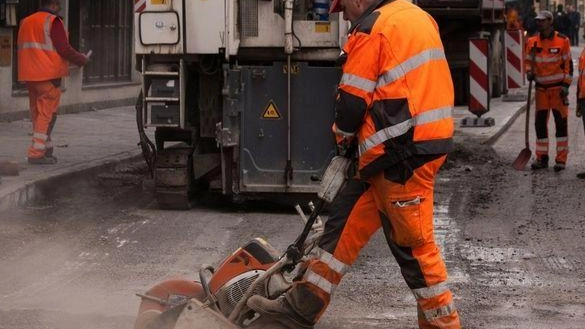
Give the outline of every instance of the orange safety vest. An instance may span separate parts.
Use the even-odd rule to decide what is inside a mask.
[[[58,54],[52,42],[50,34],[51,28],[55,19],[61,19],[49,12],[39,11],[23,19],[18,34],[18,81],[45,81],[60,78],[69,75],[68,66],[68,62]]]
[[[578,69],[579,71],[578,84],[577,99],[584,99],[585,97],[585,48],[581,53],[579,59],[579,65]]]
[[[561,86],[569,87],[572,81],[572,74],[573,70],[571,56],[569,39],[565,36],[555,31],[552,37],[542,39],[539,34],[528,39],[526,46],[526,58],[525,60],[526,72],[533,72],[535,77],[536,86],[544,88],[550,87]],[[531,50],[535,46],[535,53],[534,64],[532,61],[532,55]]]
[[[367,108],[363,122],[357,132],[359,147],[359,170],[362,178],[370,177],[380,171],[403,162],[411,156],[447,154],[452,148],[452,139],[454,128],[452,114],[454,103],[454,88],[437,25],[431,16],[416,6],[406,1],[392,1],[378,8],[355,25],[343,50],[347,57],[343,67],[343,73],[339,87],[340,91],[362,99]],[[334,126],[334,130],[339,135],[349,135]]]

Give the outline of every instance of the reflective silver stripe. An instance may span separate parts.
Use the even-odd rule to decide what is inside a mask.
[[[46,149],[46,145],[41,143],[34,142],[32,146],[35,149],[40,150],[44,150]]]
[[[18,46],[19,49],[26,49],[33,48],[51,51],[54,50],[53,46],[40,43],[30,42],[25,42],[27,43],[23,43]]]
[[[55,51],[50,34],[51,23],[53,15],[48,15],[45,20],[43,27],[45,41],[44,43],[34,42],[25,42],[18,45],[18,49],[31,49],[29,48],[40,49],[50,51]]]
[[[307,270],[307,271],[304,276],[304,277],[306,281],[311,283],[318,287],[327,293],[331,295],[336,286],[321,276],[313,272],[314,271]]]
[[[336,272],[342,275],[346,273],[349,268],[349,266],[335,258],[333,255],[326,251],[320,248],[319,247],[316,251],[319,256],[319,259],[329,267]]]
[[[563,73],[559,73],[561,74],[556,74],[548,76],[542,77],[543,76],[538,76],[534,79],[538,82],[541,83],[546,83],[556,81],[560,81],[564,79],[565,78],[565,74]]]
[[[50,34],[51,24],[53,16],[54,15],[48,15],[45,20],[44,27],[45,40],[45,44],[47,47],[51,47],[47,50],[54,50],[54,48]]]
[[[369,93],[374,91],[377,82],[370,80],[348,73],[344,73],[340,81],[340,85],[347,85],[355,87]]]
[[[432,60],[445,60],[446,58],[443,49],[429,49],[411,57],[407,60],[399,64],[394,68],[383,73],[379,79],[377,85],[379,87],[389,84],[405,76],[407,73]]]
[[[431,321],[435,319],[447,316],[451,314],[456,311],[456,309],[452,302],[448,304],[435,309],[427,310],[423,311],[424,318],[428,321]]]
[[[48,135],[42,133],[34,132],[33,134],[33,138],[42,139],[40,140],[46,141],[48,139]]]
[[[544,152],[548,151],[548,145],[538,145],[537,143],[536,147],[536,151],[546,151]]]
[[[355,135],[355,133],[352,133],[346,132],[338,128],[336,124],[335,126],[335,133],[339,135],[341,135],[345,137],[351,137]]]
[[[558,146],[557,149],[557,151],[563,151],[568,150],[568,147],[566,146]]]
[[[556,141],[559,142],[566,142],[568,141],[568,137],[556,137]]]
[[[359,145],[359,151],[360,155],[363,154],[372,148],[388,140],[404,134],[412,127],[421,125],[441,120],[452,117],[452,107],[444,107],[423,112],[412,118],[397,124],[378,131]]]
[[[541,139],[537,139],[536,142],[539,143],[548,143],[549,141],[549,139],[548,138],[545,138]]]
[[[412,289],[412,291],[416,299],[425,299],[434,297],[439,295],[445,292],[450,291],[446,282],[441,282],[441,283],[428,287],[420,288],[416,289]]]

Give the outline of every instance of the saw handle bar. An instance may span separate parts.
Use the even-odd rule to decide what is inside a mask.
[[[206,302],[213,310],[219,311],[217,304],[217,300],[211,292],[209,286],[210,276],[207,274],[209,273],[213,274],[215,270],[211,265],[207,265],[202,267],[199,271],[200,282],[205,293],[206,297]]]
[[[313,225],[317,219],[319,215],[325,204],[325,201],[321,199],[318,199],[313,210],[306,223],[301,234],[297,238],[294,243],[289,246],[284,254],[292,261],[291,265],[296,265],[301,259],[304,255],[304,248],[307,237],[310,232]]]

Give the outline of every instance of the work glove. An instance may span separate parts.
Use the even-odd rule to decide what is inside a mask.
[[[566,98],[569,94],[569,88],[564,86],[562,86],[560,91],[560,95],[562,98]]]
[[[585,111],[585,99],[582,98],[577,100],[576,115],[578,117],[582,117]]]
[[[535,76],[533,72],[530,71],[526,73],[526,74],[528,81],[533,81],[535,80]]]
[[[349,158],[350,158],[354,155],[357,148],[357,146],[354,138],[349,138],[345,137],[340,140],[338,140],[337,145],[337,155],[343,156]]]

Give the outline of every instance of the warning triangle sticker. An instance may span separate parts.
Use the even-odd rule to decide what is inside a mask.
[[[272,100],[271,100],[266,107],[262,115],[263,118],[266,119],[279,119],[282,117],[281,116],[276,106]]]

